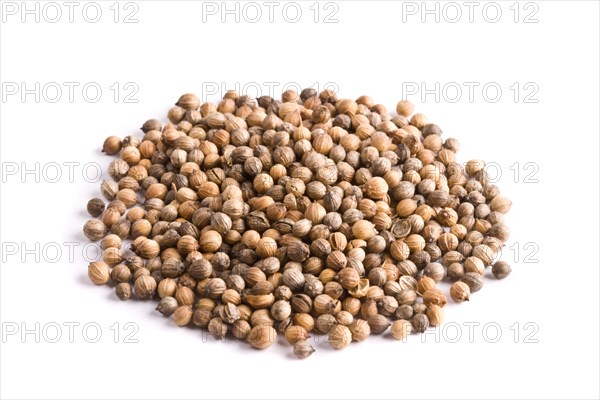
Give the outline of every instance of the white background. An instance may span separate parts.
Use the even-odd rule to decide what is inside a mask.
[[[464,14],[459,22],[449,23],[455,12],[439,2],[440,18],[408,14],[407,4],[389,2],[335,1],[337,23],[324,23],[324,3],[316,24],[310,2],[300,2],[303,17],[295,25],[282,18],[282,2],[270,23],[262,2],[263,20],[253,23],[203,14],[203,3],[136,1],[138,23],[122,23],[127,10],[120,5],[119,23],[114,23],[111,2],[100,2],[103,13],[98,24],[84,21],[79,4],[71,24],[64,5],[62,20],[56,23],[4,14],[0,32],[2,97],[1,110],[1,317],[2,324],[0,397],[4,398],[206,398],[210,397],[449,398],[598,398],[598,303],[598,140],[599,4],[594,1],[536,1],[534,5],[516,4],[520,12],[516,23],[513,2],[497,2],[503,13],[496,24],[482,18],[483,1],[475,10],[471,24],[465,4],[456,2]],[[502,257],[513,264],[513,274],[504,281],[489,280],[468,304],[447,306],[445,329],[403,343],[377,336],[338,353],[321,343],[316,354],[304,361],[292,359],[290,346],[279,343],[262,352],[249,350],[245,345],[204,340],[199,329],[179,329],[156,313],[152,303],[118,301],[109,287],[96,287],[88,283],[81,228],[86,219],[85,202],[100,193],[91,168],[85,180],[82,174],[85,163],[96,162],[105,167],[111,161],[98,151],[106,135],[140,134],[139,127],[148,118],[163,117],[180,94],[218,86],[259,87],[264,95],[273,81],[278,95],[285,83],[337,85],[341,98],[369,94],[393,111],[398,100],[406,96],[448,135],[461,140],[460,161],[479,157],[500,167],[499,187],[514,203],[508,219],[513,233],[506,250]],[[422,83],[434,90],[436,83],[449,90],[455,83],[463,88],[461,99],[453,103],[454,91],[424,97],[402,90]],[[92,81],[104,89],[96,104],[82,96],[81,88]],[[6,93],[24,82],[30,90],[38,83],[49,90],[39,96]],[[497,103],[491,90],[486,100],[481,88],[488,83],[503,90]],[[53,104],[51,88],[53,81],[63,86],[62,98]],[[79,83],[71,103],[64,82]],[[124,101],[132,86],[139,88],[133,104]],[[22,168],[34,168],[37,161],[40,173],[22,176]],[[38,322],[40,336],[21,335],[23,328],[34,330]],[[479,84],[470,100],[465,82]],[[75,162],[73,179],[69,179],[66,162]],[[524,18],[534,10],[537,23],[524,23]],[[89,343],[95,336],[94,325],[103,331],[97,343]],[[116,81],[121,90],[116,100],[110,88]],[[53,184],[56,171],[53,162],[60,165],[61,178]],[[131,338],[138,343],[126,343],[125,335],[139,329]],[[67,323],[77,323],[70,341]],[[93,324],[85,336],[81,328],[89,322]],[[67,244],[75,241],[72,260]],[[468,323],[479,323],[470,335]],[[59,325],[62,336],[52,343]],[[215,102],[223,92],[208,97]],[[520,89],[515,100],[515,81]]]

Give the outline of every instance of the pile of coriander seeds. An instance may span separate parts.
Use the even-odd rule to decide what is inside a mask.
[[[442,129],[417,112],[409,101],[399,101],[394,114],[368,96],[340,100],[330,89],[319,93],[309,88],[299,94],[292,89],[283,93],[280,100],[265,96],[255,99],[229,90],[218,104],[202,103],[194,94],[184,94],[168,112],[166,124],[152,118],[142,125],[143,136],[107,137],[102,150],[114,157],[107,169],[111,179],[103,181],[100,189],[105,200],[93,198],[86,207],[93,218],[84,224],[84,234],[103,248],[102,260],[89,264],[88,275],[93,283],[113,285],[119,299],[157,300],[156,310],[179,326],[194,326],[208,330],[216,339],[236,338],[258,349],[268,348],[280,336],[293,346],[293,354],[302,359],[315,352],[308,339],[311,334],[327,335],[330,346],[337,349],[382,333],[399,340],[442,324],[447,295],[460,304],[482,288],[487,267],[495,279],[503,279],[512,272],[507,262],[495,261],[510,232],[502,220],[512,205],[487,178],[484,161],[472,160],[463,165],[455,160],[460,143],[454,138],[442,139]],[[452,282],[448,294],[437,283]]]

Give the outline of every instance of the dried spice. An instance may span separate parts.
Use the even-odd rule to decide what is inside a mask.
[[[455,160],[460,144],[455,138],[442,139],[442,131],[408,101],[398,102],[395,115],[366,95],[355,100],[338,98],[334,92],[306,89],[299,93],[288,89],[278,100],[265,95],[256,100],[229,90],[219,104],[203,103],[195,94],[185,94],[168,110],[166,124],[152,118],[142,125],[142,136],[108,137],[101,146],[104,153],[114,157],[108,166],[108,177],[99,188],[106,201],[93,197],[86,206],[92,218],[84,224],[83,234],[92,241],[101,240],[102,259],[88,265],[88,275],[93,284],[115,284],[115,294],[121,301],[134,297],[159,301],[156,310],[174,321],[175,325],[205,328],[218,340],[230,335],[262,350],[275,342],[278,332],[292,345],[295,357],[308,358],[315,350],[307,340],[314,331],[328,335],[330,345],[337,350],[389,329],[396,340],[442,324],[447,298],[439,282],[453,282],[448,295],[456,302],[465,302],[482,287],[488,266],[496,279],[504,279],[512,272],[509,264],[495,259],[510,234],[503,217],[513,205],[487,177],[484,160],[473,159],[462,165]]]

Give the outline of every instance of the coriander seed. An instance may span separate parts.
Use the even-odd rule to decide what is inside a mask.
[[[305,340],[301,340],[297,342],[295,342],[293,348],[293,352],[296,357],[300,359],[304,359],[308,357],[313,353],[315,352],[315,350],[313,346]]]
[[[330,344],[334,349],[338,350],[342,349],[346,347],[350,344],[352,340],[352,336],[351,332],[349,328],[343,325],[338,324],[333,327],[329,333],[328,340]]]
[[[118,153],[121,149],[122,147],[122,142],[120,138],[116,136],[109,136],[104,142],[102,151],[108,155],[114,155]]]
[[[316,328],[319,333],[324,334],[328,334],[331,330],[337,323],[337,321],[333,315],[329,314],[323,314],[319,315],[316,321]]]
[[[434,304],[433,304],[429,306],[428,307],[426,314],[429,320],[430,326],[436,327],[437,326],[441,325],[444,319],[444,312],[443,308],[438,305]]]
[[[371,328],[367,321],[360,319],[355,319],[348,327],[352,335],[352,339],[355,341],[362,341],[368,338],[371,332]]]
[[[117,264],[119,265],[114,266],[110,273],[111,280],[116,283],[128,283],[132,276],[131,271],[126,265],[122,264]]]
[[[430,289],[426,291],[423,295],[423,301],[427,306],[436,305],[443,307],[446,305],[447,301],[445,294],[439,289],[433,288],[435,289]]]
[[[507,262],[501,261],[497,261],[492,267],[492,272],[495,278],[498,279],[503,279],[510,275],[511,271],[512,271],[510,266]]]
[[[271,308],[271,313],[274,319],[278,321],[281,321],[291,316],[292,309],[290,303],[284,300],[280,300],[275,302]]]
[[[89,200],[87,204],[87,210],[90,215],[94,217],[97,217],[101,215],[105,208],[105,204],[104,203],[101,199],[97,198],[92,198],[94,199]]]
[[[252,328],[248,322],[240,319],[235,322],[232,327],[232,333],[235,338],[241,340],[246,340]]]
[[[161,299],[156,308],[157,312],[158,311],[165,316],[169,316],[173,314],[177,308],[178,304],[176,299],[172,297],[166,296]]]
[[[460,281],[455,283],[451,286],[450,293],[451,298],[455,301],[459,303],[465,301],[469,301],[470,293],[471,291],[469,286],[465,283]]]
[[[406,320],[410,320],[412,317],[414,312],[413,311],[413,307],[409,305],[403,305],[399,307],[398,308],[395,313],[395,318],[400,319]]]
[[[265,325],[260,325],[252,328],[248,335],[247,340],[249,344],[253,347],[257,349],[264,349],[268,347],[273,344],[277,336],[277,333],[273,327]]]
[[[394,339],[399,340],[403,340],[413,331],[413,327],[411,323],[404,319],[400,319],[395,321],[391,324],[391,334]]]
[[[424,314],[420,313],[421,314],[416,314],[413,318],[412,322],[413,330],[416,332],[423,333],[429,326],[429,321],[428,317]]]
[[[93,219],[86,222],[84,226],[83,231],[86,237],[92,241],[96,241],[101,239],[105,236],[107,232],[107,228],[105,224],[99,220]]]
[[[177,307],[173,313],[173,320],[176,325],[180,327],[186,326],[190,323],[192,316],[192,310],[191,306],[181,306]]]
[[[108,282],[110,278],[110,268],[106,263],[102,261],[94,262],[89,264],[88,271],[88,277],[94,284],[99,285],[104,284]]]
[[[135,280],[134,286],[135,292],[137,297],[141,299],[148,299],[153,297],[157,288],[157,284],[155,279],[150,276],[146,275],[142,275]]]
[[[419,280],[417,284],[417,293],[421,294],[421,295],[427,291],[427,290],[434,289],[436,285],[436,281],[428,276],[424,276],[419,279]]]
[[[310,337],[307,331],[303,327],[299,326],[293,326],[293,325],[286,328],[284,333],[284,337],[286,341],[292,344],[296,343],[297,341],[304,340],[308,339]]]
[[[478,291],[482,288],[483,284],[483,276],[480,274],[471,272],[467,272],[461,280],[463,282],[469,286],[471,294]]]
[[[208,325],[208,331],[215,339],[219,340],[223,339],[226,335],[228,330],[228,326],[220,317],[216,317],[211,319]]]
[[[373,334],[381,334],[385,332],[390,325],[390,323],[386,317],[380,314],[375,314],[368,318],[367,321],[370,327]]]
[[[115,292],[118,298],[123,301],[130,299],[132,295],[132,290],[131,285],[127,282],[122,282],[118,284],[117,284],[115,288]]]

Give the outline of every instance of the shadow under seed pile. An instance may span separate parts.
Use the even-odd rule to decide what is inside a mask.
[[[463,302],[482,287],[487,267],[498,280],[510,275],[508,263],[493,260],[509,236],[503,219],[511,204],[487,178],[483,160],[470,160],[464,168],[454,159],[460,143],[454,138],[442,139],[442,131],[407,101],[399,102],[394,116],[366,95],[354,100],[337,98],[335,92],[304,89],[299,96],[293,89],[283,93],[281,101],[265,96],[255,100],[229,90],[219,104],[201,103],[194,94],[184,94],[168,113],[168,124],[151,119],[142,125],[143,137],[107,137],[102,150],[108,155],[119,155],[108,165],[111,179],[101,183],[101,193],[109,203],[97,198],[88,201],[88,211],[94,218],[84,224],[84,234],[92,241],[101,240],[102,260],[90,264],[87,272],[93,284],[113,284],[120,300],[132,298],[160,300],[156,309],[179,326],[193,325],[207,329],[216,339],[232,335],[258,349],[269,347],[280,333],[293,347],[293,354],[302,359],[315,352],[308,340],[311,331],[327,334],[332,348],[338,349],[387,331],[398,341],[443,322],[447,296],[436,284],[443,280],[454,281],[448,295],[456,302]],[[122,250],[122,240],[132,240],[129,250]]]

